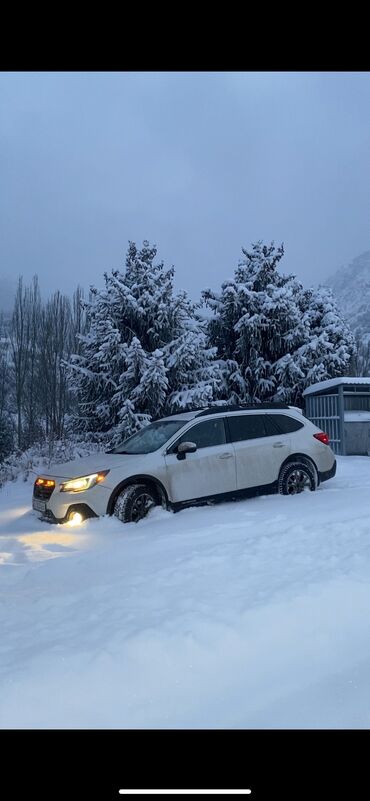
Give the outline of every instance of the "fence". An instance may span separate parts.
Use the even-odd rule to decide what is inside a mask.
[[[326,395],[307,395],[305,398],[305,416],[319,428],[328,433],[330,440],[330,446],[336,454],[343,454],[344,450],[343,411],[343,392]]]

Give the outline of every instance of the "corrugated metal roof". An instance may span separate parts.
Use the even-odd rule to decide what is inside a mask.
[[[370,377],[360,377],[353,376],[349,377],[340,377],[316,383],[305,389],[303,393],[303,396],[314,394],[323,390],[342,385],[346,384],[347,385],[370,385]]]

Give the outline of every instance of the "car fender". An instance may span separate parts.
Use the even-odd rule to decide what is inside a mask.
[[[164,499],[167,507],[169,504],[168,495],[164,486],[160,480],[153,476],[145,474],[135,474],[137,475],[132,475],[120,482],[113,490],[109,498],[107,506],[107,514],[112,515],[116,498],[125,487],[135,484],[140,484],[144,483],[149,484],[155,487],[158,493],[159,500]]]
[[[290,462],[294,462],[300,460],[307,461],[312,464],[316,472],[318,485],[320,484],[319,472],[316,464],[312,457],[306,454],[297,452],[291,454],[282,462],[280,472],[284,466]]]

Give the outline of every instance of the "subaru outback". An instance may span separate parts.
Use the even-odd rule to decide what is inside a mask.
[[[277,403],[245,406],[216,406],[168,416],[151,423],[110,451],[58,465],[36,478],[33,493],[33,508],[47,520],[58,523],[77,523],[88,517],[114,515],[123,522],[136,522],[143,518],[153,506],[158,505],[177,511],[186,506],[239,497],[276,492],[291,495],[307,490],[315,491],[319,484],[336,474],[336,459],[329,445],[329,437],[306,418],[297,407]]]

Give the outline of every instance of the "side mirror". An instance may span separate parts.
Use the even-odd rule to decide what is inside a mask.
[[[193,442],[184,442],[180,443],[177,449],[177,457],[180,461],[186,458],[186,453],[192,453],[196,451],[197,449],[197,445]]]

